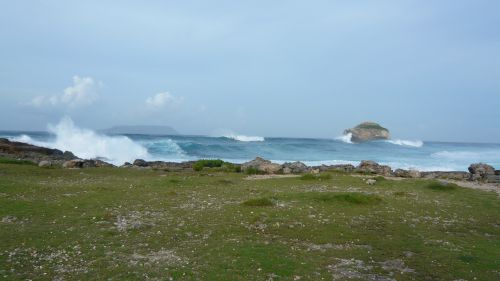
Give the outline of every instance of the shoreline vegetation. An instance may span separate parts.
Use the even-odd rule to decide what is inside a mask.
[[[259,158],[240,165],[217,160],[204,160],[180,163],[137,161],[118,167],[97,159],[91,160],[78,159],[71,153],[0,139],[0,277],[6,280],[340,280],[499,280],[500,274],[498,238],[500,234],[500,209],[499,184],[487,183],[498,172],[483,164],[471,165],[470,172],[436,172],[400,171],[369,161],[363,161],[359,166],[345,165],[309,167],[299,162],[278,164]],[[481,189],[461,188],[466,185]]]

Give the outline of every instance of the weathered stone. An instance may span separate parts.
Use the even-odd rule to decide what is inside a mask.
[[[471,175],[470,176],[470,180],[478,180],[483,181],[487,179],[489,175],[495,175],[495,169],[491,166],[487,164],[483,163],[474,163],[469,166],[468,169]]]
[[[371,122],[365,122],[360,124],[355,127],[344,131],[344,135],[351,134],[351,142],[361,142],[373,140],[384,139],[389,139],[390,135],[389,130],[381,126],[377,123]]]
[[[374,185],[376,182],[376,180],[374,179],[367,179],[366,182],[366,184],[370,185]]]
[[[43,160],[39,162],[38,165],[40,167],[51,167],[52,165],[53,164],[49,161],[47,160]]]
[[[469,179],[470,174],[466,172],[448,172],[432,171],[430,172],[420,172],[422,178],[431,179],[442,179],[461,180],[465,180]]]
[[[495,175],[488,174],[486,177],[486,182],[491,183],[495,183],[500,184],[500,175],[497,175],[493,174]]]
[[[242,171],[245,172],[249,169],[253,168],[260,172],[272,174],[272,173],[276,173],[282,170],[282,166],[280,165],[264,159],[260,157],[256,157],[255,159],[248,162],[242,164],[241,167]]]
[[[285,174],[285,168],[287,168],[287,173],[302,173],[307,172],[311,169],[308,166],[301,162],[296,161],[296,162],[289,163],[291,162],[287,162],[282,165],[283,171]]]
[[[136,159],[133,163],[134,166],[142,167],[146,167],[149,166],[148,162],[142,159]]]
[[[83,168],[85,161],[81,159],[72,159],[74,160],[70,160],[63,163],[62,167],[65,168]]]
[[[357,169],[357,171],[364,173],[368,173],[377,174],[385,176],[389,176],[392,174],[392,170],[389,166],[383,165],[381,165],[373,161],[366,160],[362,160]]]
[[[397,177],[408,178],[419,178],[421,177],[421,173],[419,171],[411,169],[409,170],[400,169],[396,169],[393,174]]]

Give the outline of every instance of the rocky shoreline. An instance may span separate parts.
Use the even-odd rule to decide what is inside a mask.
[[[423,172],[415,170],[392,169],[391,167],[368,160],[361,161],[358,166],[348,164],[332,165],[308,166],[301,162],[289,162],[282,164],[275,163],[257,156],[254,160],[241,164],[225,163],[237,168],[242,172],[252,174],[296,174],[311,173],[316,174],[322,172],[333,171],[356,174],[367,175],[378,175],[386,177],[407,178],[437,179],[485,183],[500,184],[500,170],[495,170],[492,166],[482,163],[476,163],[469,165],[468,172],[458,171],[439,171]],[[70,152],[36,146],[20,142],[14,142],[4,138],[0,138],[0,157],[18,160],[25,160],[30,161],[42,167],[82,168],[103,167],[118,167],[99,159],[80,159]],[[159,169],[167,171],[193,171],[193,165],[198,161],[175,162],[155,161],[146,161],[141,159],[137,159],[132,163],[125,163],[119,168],[130,168]]]

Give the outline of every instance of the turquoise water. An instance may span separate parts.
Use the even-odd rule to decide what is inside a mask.
[[[126,161],[130,162],[137,158],[142,158],[147,160],[182,161],[206,158],[218,158],[233,162],[240,163],[254,158],[258,156],[281,163],[287,161],[302,161],[309,165],[350,163],[356,165],[362,160],[372,160],[389,165],[394,168],[412,168],[429,171],[433,170],[448,171],[452,170],[465,171],[470,164],[476,162],[485,162],[500,170],[500,144],[489,144],[416,141],[412,142],[396,140],[392,141],[377,141],[358,144],[349,143],[339,139],[277,138],[242,138],[233,136],[229,137],[189,136],[118,135],[110,136],[100,135],[88,130],[76,129],[72,131],[67,129],[48,133],[18,132],[0,132],[0,136],[11,139],[74,152],[78,156],[84,158],[100,157],[116,164],[122,164]]]

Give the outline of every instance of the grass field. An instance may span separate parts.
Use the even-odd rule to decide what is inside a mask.
[[[258,180],[246,180],[244,174],[221,172],[216,168],[204,168],[198,172],[174,173],[144,169],[96,168],[77,170],[49,169],[21,163],[0,163],[0,278],[9,280],[224,280],[500,280],[500,198],[494,193],[452,186],[444,187],[434,182],[419,180],[379,180],[373,185],[367,185],[362,177],[333,173],[327,175]]]

